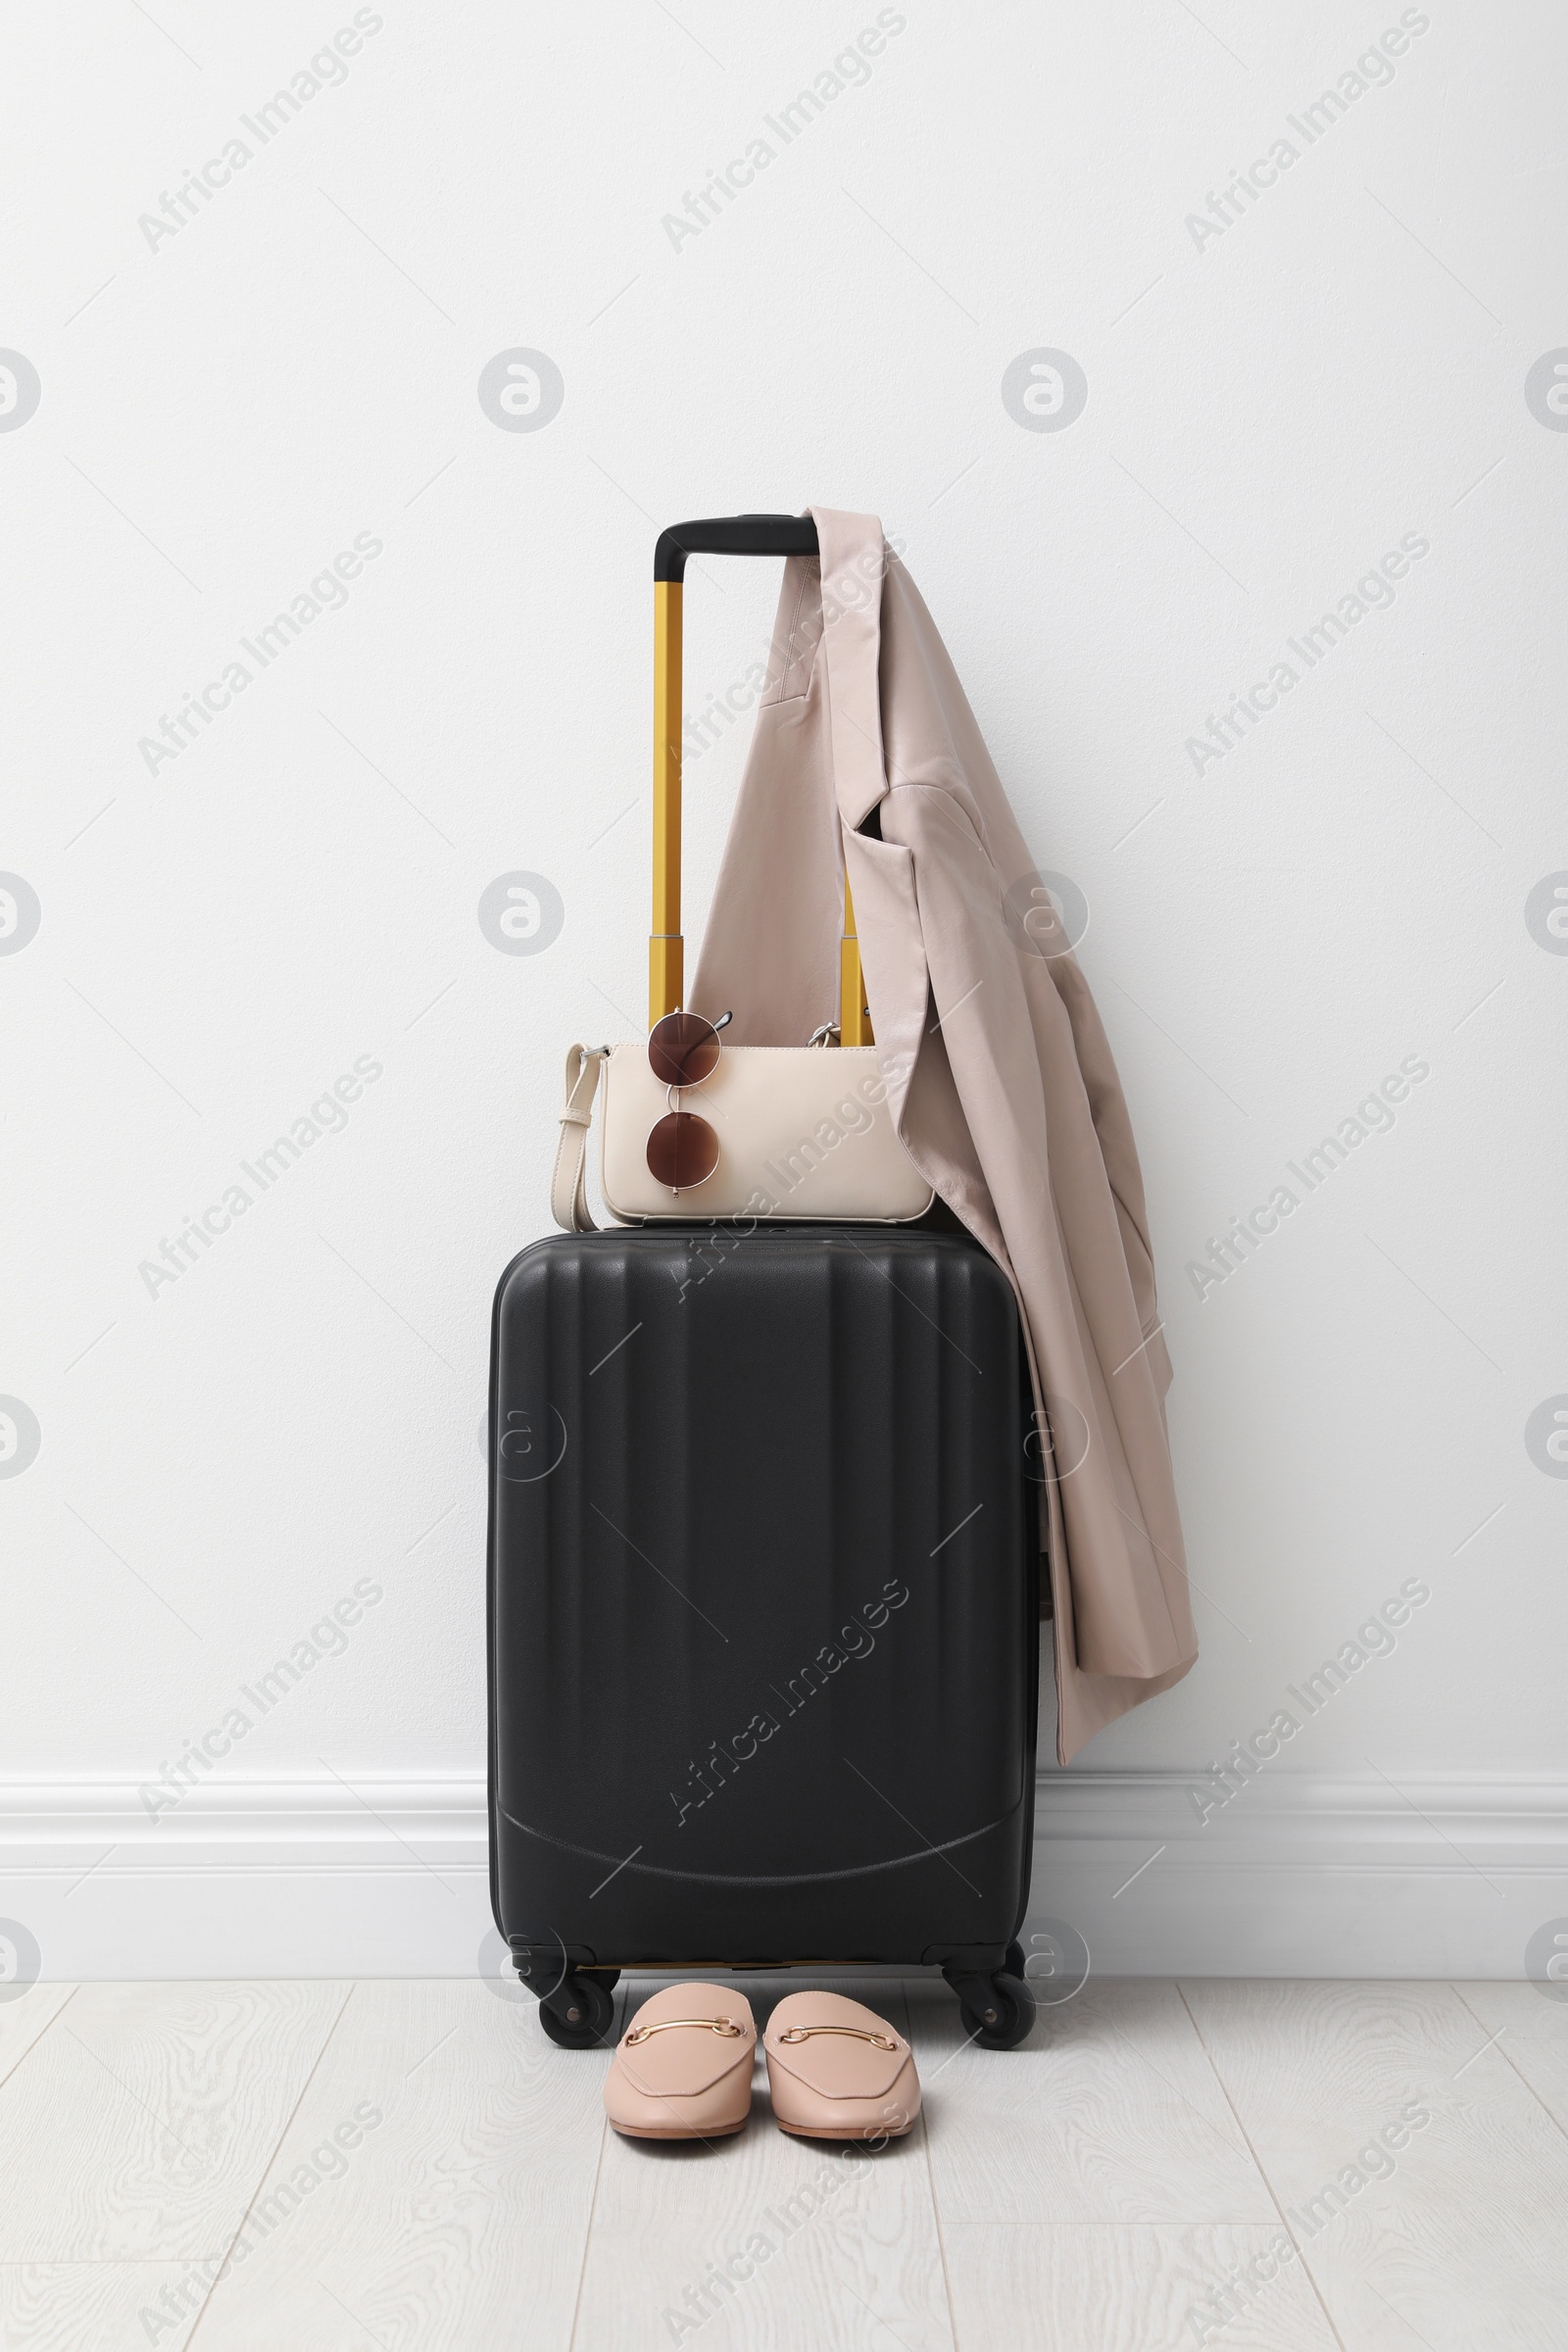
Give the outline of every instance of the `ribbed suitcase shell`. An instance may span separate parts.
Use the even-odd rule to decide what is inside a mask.
[[[1028,1485],[1018,1319],[1010,1288],[990,1258],[963,1238],[887,1228],[758,1228],[747,1236],[667,1224],[546,1240],[519,1254],[500,1281],[492,1330],[490,1556],[491,1887],[498,1927],[512,1942],[587,1965],[940,1961],[1007,1944],[1025,1912],[1032,1829],[1037,1656],[1034,1494]]]

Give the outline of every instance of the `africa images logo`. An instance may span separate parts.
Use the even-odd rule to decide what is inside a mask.
[[[371,532],[358,532],[350,548],[343,549],[281,610],[252,636],[240,636],[238,643],[249,662],[234,658],[196,694],[185,693],[172,714],[161,713],[158,733],[140,737],[137,746],[149,774],[157,777],[160,766],[179,757],[215,719],[318,618],[348,604],[349,587],[383,552],[383,542]]]
[[[1524,392],[1527,406],[1539,423],[1555,432],[1568,431],[1568,348],[1556,348],[1546,352],[1533,364],[1525,378]],[[0,361],[12,355],[0,355]]]
[[[41,1445],[41,1429],[36,1415],[24,1401],[13,1396],[0,1396],[0,1480],[22,1475],[37,1457]]]
[[[349,63],[383,26],[385,20],[371,7],[357,9],[352,24],[342,27],[266,102],[238,118],[243,133],[233,132],[222,142],[220,150],[177,183],[173,191],[161,190],[158,212],[142,212],[137,222],[148,249],[157,257],[163,245],[195,220],[256,156],[281,134],[306,106],[326,89],[340,87],[349,76]]]
[[[1555,1479],[1568,1479],[1568,1395],[1554,1395],[1542,1401],[1530,1415],[1525,1427],[1525,1446],[1531,1459],[1543,1473]]]
[[[1002,379],[1001,394],[1004,407],[1017,424],[1036,433],[1060,430],[1072,424],[1084,411],[1088,397],[1088,381],[1083,368],[1070,354],[1053,347],[1038,347],[1022,352],[1010,363]]]
[[[26,423],[37,410],[41,396],[40,380],[36,369],[25,356],[12,349],[0,348],[0,432],[18,429]]]
[[[479,928],[492,947],[513,957],[537,955],[550,947],[561,932],[564,919],[564,902],[554,884],[541,874],[519,869],[498,875],[482,892],[477,908]]]
[[[36,893],[24,877],[8,871],[0,871],[0,956],[19,953],[25,948],[36,934],[41,920],[41,906]]]
[[[514,347],[497,353],[481,370],[477,386],[478,403],[491,421],[503,429],[513,433],[537,431],[550,423],[563,407],[565,386],[560,368],[546,353],[529,347]]]

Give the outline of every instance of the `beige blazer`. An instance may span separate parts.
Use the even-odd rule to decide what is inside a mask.
[[[904,1144],[928,1181],[1009,1276],[1020,1302],[1047,1456],[1040,1528],[1054,1593],[1061,1763],[1102,1726],[1182,1678],[1197,1652],[1163,1405],[1172,1371],[1160,1327],[1141,1172],[1120,1083],[1091,993],[1047,898],[954,668],[917,590],[872,517],[813,509],[821,559],[787,563],[768,675],[689,1000],[696,1008],[734,1007],[734,1044],[802,1044],[837,1011],[843,874],[848,870],[875,1037]]]

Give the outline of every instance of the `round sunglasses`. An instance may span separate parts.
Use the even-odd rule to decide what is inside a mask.
[[[660,1018],[649,1035],[649,1060],[656,1077],[667,1088],[670,1108],[652,1128],[646,1146],[647,1164],[656,1181],[673,1191],[691,1190],[710,1178],[719,1161],[719,1136],[705,1118],[674,1105],[680,1091],[700,1085],[717,1066],[720,1054],[719,1033],[734,1017],[728,1010],[712,1023],[697,1013],[678,1009]]]

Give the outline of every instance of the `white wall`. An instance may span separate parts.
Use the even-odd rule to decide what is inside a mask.
[[[481,1874],[483,1408],[489,1299],[500,1267],[541,1230],[564,1044],[639,1027],[645,959],[651,539],[680,515],[818,502],[879,511],[942,626],[1042,866],[1070,875],[1092,908],[1083,951],[1141,1137],[1176,1378],[1170,1412],[1204,1649],[1196,1673],[1047,1782],[1038,1899],[1118,1966],[1521,1969],[1531,1933],[1567,1906],[1562,1684],[1566,1485],[1526,1451],[1529,1417],[1568,1389],[1561,1234],[1563,943],[1526,908],[1568,858],[1561,778],[1564,425],[1526,373],[1567,340],[1557,206],[1567,24],[1551,6],[1135,7],[612,5],[590,12],[384,0],[346,70],[263,143],[243,122],[357,15],[343,5],[61,5],[7,24],[8,272],[0,343],[25,356],[1,424],[4,867],[37,894],[37,935],[0,961],[6,1043],[3,1390],[37,1416],[37,1459],[1,1483],[8,1667],[0,1754],[12,1814],[0,1908],[37,1936],[45,1974],[468,1967],[487,1917]],[[1411,1578],[1431,1596],[1250,1788],[1200,1826],[1186,1788]],[[135,1794],[365,1579],[382,1595],[186,1803],[149,1823]],[[1184,1266],[1411,1056],[1431,1072],[1240,1270],[1200,1298]],[[708,564],[688,586],[689,704],[739,676],[768,622],[771,567]],[[487,363],[521,346],[556,364],[564,401],[540,430],[500,430],[475,394]],[[564,923],[544,953],[499,954],[476,919],[482,892],[516,870],[554,885]],[[1063,429],[1025,430],[1001,397],[1004,370],[1044,347],[1081,364],[1088,406]],[[365,1057],[380,1074],[266,1195],[238,1171]],[[266,669],[240,647],[356,542],[378,551]],[[1288,642],[1413,541],[1398,590],[1309,670]],[[786,146],[764,123],[879,20],[888,33],[868,72]],[[711,878],[739,742],[691,767],[692,896]],[[254,1199],[196,1263],[151,1294],[139,1266],[237,1181]],[[776,154],[719,218],[675,244],[663,217],[760,135]],[[1283,659],[1300,674],[1243,743],[1200,763],[1187,741]],[[252,679],[178,757],[149,760],[139,742],[238,657]],[[1401,23],[1396,64],[1311,143],[1289,122]],[[1282,134],[1299,153],[1221,234],[1188,220]],[[253,153],[174,233],[139,223],[236,134]]]

